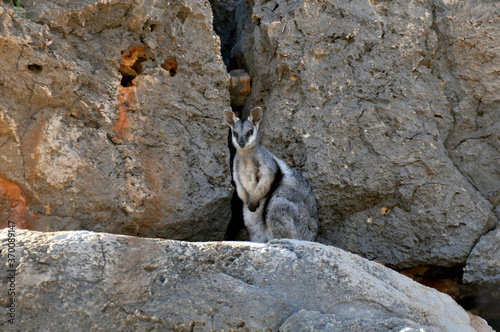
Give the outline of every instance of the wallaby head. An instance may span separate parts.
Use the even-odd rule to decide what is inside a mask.
[[[229,110],[224,110],[224,118],[226,123],[231,127],[232,133],[232,141],[235,148],[239,151],[245,151],[250,150],[260,143],[260,138],[258,132],[259,124],[262,119],[262,108],[257,107],[252,109],[251,113],[247,120],[241,121],[235,114],[235,113]]]

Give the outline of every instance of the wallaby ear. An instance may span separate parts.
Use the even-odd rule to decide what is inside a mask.
[[[235,113],[230,110],[224,110],[224,119],[227,124],[232,128],[233,128],[235,124],[239,121],[239,119],[235,114]]]
[[[255,127],[258,127],[259,124],[262,119],[263,115],[263,112],[261,108],[259,107],[255,107],[255,108],[251,110],[250,115],[248,119]]]

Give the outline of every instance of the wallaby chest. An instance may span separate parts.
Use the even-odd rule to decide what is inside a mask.
[[[277,169],[277,165],[273,158],[272,154],[262,147],[259,147],[251,153],[247,154],[237,154],[234,167],[235,167],[236,175],[240,184],[247,192],[251,193],[257,190],[263,193],[268,191],[276,173]]]
[[[263,165],[253,156],[245,156],[243,157],[237,156],[235,160],[235,165],[236,175],[241,185],[249,192],[254,191],[258,183],[262,176],[262,173],[266,171],[262,169]]]

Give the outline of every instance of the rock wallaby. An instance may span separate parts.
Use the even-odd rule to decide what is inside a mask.
[[[287,238],[314,241],[318,231],[318,216],[316,199],[308,182],[296,171],[289,167],[287,163],[275,156],[265,148],[260,145],[260,137],[258,131],[263,115],[262,109],[258,107],[253,109],[247,120],[240,120],[232,111],[224,110],[224,121],[231,127],[232,135],[232,142],[237,151],[234,161],[233,170],[233,178],[235,182],[238,196],[243,202],[243,218],[250,235],[250,240],[256,242],[266,242],[275,238]]]

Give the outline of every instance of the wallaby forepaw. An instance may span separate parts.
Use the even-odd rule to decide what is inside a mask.
[[[259,201],[255,203],[251,202],[249,202],[248,207],[248,208],[251,212],[255,212],[258,208],[260,204],[260,201]]]

